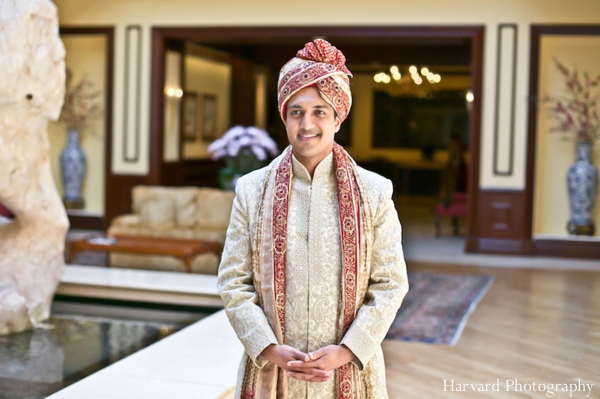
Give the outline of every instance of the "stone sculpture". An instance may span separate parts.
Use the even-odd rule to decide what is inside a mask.
[[[63,253],[68,220],[51,174],[47,130],[47,120],[57,120],[63,103],[65,79],[64,48],[58,34],[57,8],[50,0],[0,0],[0,202],[14,214],[14,220],[0,220],[0,334],[7,334],[31,328],[49,316],[51,302],[64,268]]]

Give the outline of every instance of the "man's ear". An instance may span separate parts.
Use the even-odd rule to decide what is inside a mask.
[[[336,116],[335,119],[335,128],[334,132],[336,133],[340,130],[342,121],[341,120],[340,118]]]

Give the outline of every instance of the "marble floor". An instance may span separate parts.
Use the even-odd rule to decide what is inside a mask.
[[[230,397],[241,348],[231,329],[223,312],[217,312],[204,320],[194,323],[176,334],[122,360],[51,396],[52,399],[99,398],[129,398],[131,394],[146,398],[187,397],[220,398]],[[403,245],[408,268],[418,270],[427,265],[435,265],[435,270],[441,272],[447,271],[459,273],[465,271],[496,270],[501,274],[523,273],[523,269],[545,273],[549,270],[567,270],[589,272],[600,271],[600,261],[571,259],[464,254],[464,237],[451,235],[451,227],[448,221],[443,227],[442,237],[436,238],[430,204],[425,201],[421,203],[398,204],[398,208],[404,231]],[[214,286],[214,276],[197,276],[170,272],[138,271],[134,273],[125,270],[79,265],[68,266],[60,289],[67,289],[67,295],[81,295],[86,292],[95,295],[113,296],[118,299],[151,298],[180,303],[198,300],[218,300]],[[401,354],[406,350],[405,344],[387,344],[386,352]],[[102,232],[71,230],[69,237],[96,235]],[[427,348],[431,355],[435,360],[435,348]],[[398,392],[405,388],[395,388],[393,381],[390,386]],[[174,319],[164,319],[165,323],[178,321]],[[508,288],[513,283],[508,276]],[[150,321],[158,316],[148,315]],[[178,392],[185,396],[172,396]],[[120,387],[119,392],[113,387]]]

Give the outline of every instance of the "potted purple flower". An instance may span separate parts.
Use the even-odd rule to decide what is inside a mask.
[[[222,187],[226,189],[234,189],[238,178],[245,174],[262,167],[269,156],[276,156],[279,152],[275,142],[266,131],[253,126],[245,127],[239,125],[231,128],[220,138],[209,145],[208,150],[212,155],[212,160],[224,159],[226,165],[220,170],[219,177],[219,182]]]

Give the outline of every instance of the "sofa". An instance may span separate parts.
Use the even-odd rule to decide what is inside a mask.
[[[235,192],[205,187],[172,187],[139,185],[132,189],[132,213],[119,216],[111,221],[107,234],[111,236],[149,236],[156,237],[211,240],[222,244],[225,239]],[[109,262],[113,267],[136,268],[186,272],[184,261],[171,257],[111,253]],[[220,257],[212,252],[196,256],[192,263],[192,273],[217,274]]]

